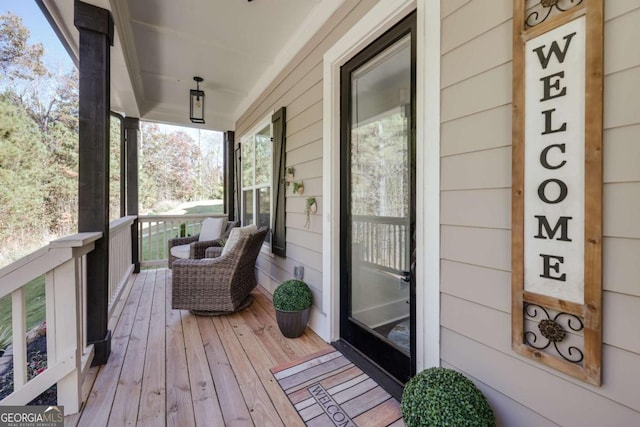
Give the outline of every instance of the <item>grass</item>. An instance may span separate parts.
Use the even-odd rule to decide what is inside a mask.
[[[185,209],[186,214],[224,214],[223,210],[224,204],[218,204],[216,205],[199,205],[191,207]]]
[[[45,307],[46,303],[45,294],[45,279],[43,275],[28,283],[25,287],[25,301],[27,313],[27,331],[39,325],[45,320]],[[11,294],[0,299],[0,328],[5,328],[12,331],[12,309]]]

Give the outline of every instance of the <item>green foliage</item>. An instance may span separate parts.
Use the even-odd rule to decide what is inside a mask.
[[[292,311],[303,310],[310,307],[312,303],[312,294],[308,286],[303,281],[292,279],[294,280],[287,280],[279,285],[274,292],[273,297],[273,303],[275,308],[281,311]]]
[[[12,334],[11,329],[5,326],[0,326],[0,350],[4,351],[11,344],[12,340]]]
[[[181,222],[180,227],[179,237],[187,237],[191,236],[191,234],[187,234],[187,225],[186,223],[182,223]]]
[[[305,228],[309,228],[310,224],[310,219],[311,209],[314,204],[316,204],[316,200],[315,197],[310,197],[306,199],[305,210],[305,216],[306,220],[305,224]]]
[[[29,234],[34,230],[42,230],[45,215],[44,204],[46,180],[46,171],[48,164],[46,149],[42,143],[38,129],[23,108],[10,104],[4,97],[0,97],[0,183],[0,219],[0,244],[8,244],[7,239],[18,234]]]
[[[409,427],[427,426],[440,427],[446,426],[465,427],[472,427],[495,426],[494,414],[485,397],[470,380],[460,373],[452,369],[433,367],[419,373],[406,384],[402,397],[401,408],[405,424]]]
[[[118,117],[110,116],[110,140],[109,179],[109,217],[111,221],[120,218],[121,210],[121,182],[120,178],[121,170],[121,122]]]

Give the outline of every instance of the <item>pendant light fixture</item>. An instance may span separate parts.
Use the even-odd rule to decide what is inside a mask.
[[[194,76],[193,78],[197,85],[197,89],[190,89],[190,119],[192,123],[205,124],[204,115],[205,93],[199,89],[199,83],[203,81],[202,77]]]

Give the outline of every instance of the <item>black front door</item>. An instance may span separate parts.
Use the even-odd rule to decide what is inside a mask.
[[[413,13],[388,31],[344,65],[341,70],[341,175],[340,234],[341,292],[340,337],[402,383],[406,382],[415,369],[415,116],[415,99],[416,17]]]

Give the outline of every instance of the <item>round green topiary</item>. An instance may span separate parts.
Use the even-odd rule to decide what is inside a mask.
[[[308,286],[303,281],[297,280],[287,280],[279,285],[274,292],[273,297],[273,304],[276,309],[282,311],[294,311],[303,310],[310,307],[312,303],[312,294]]]
[[[495,426],[495,420],[493,412],[482,392],[467,378],[459,372],[451,369],[434,367],[425,370],[419,373],[406,384],[402,397],[401,408],[404,421],[407,427],[429,426],[438,427],[446,426],[465,427]]]

